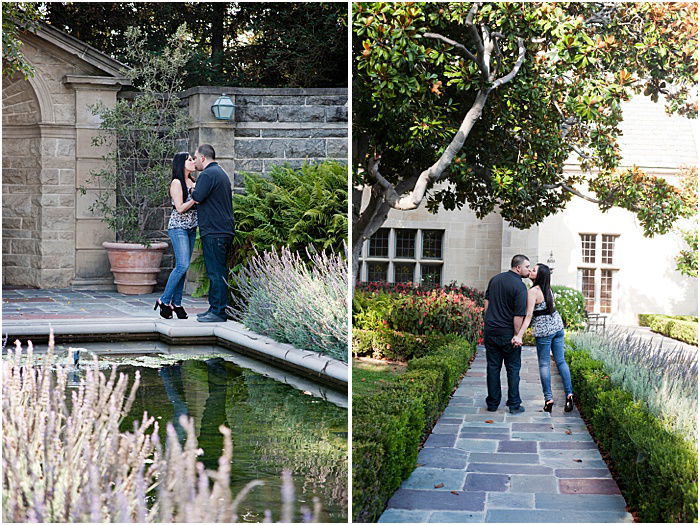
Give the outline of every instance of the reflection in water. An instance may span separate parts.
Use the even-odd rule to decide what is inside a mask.
[[[264,480],[265,485],[254,490],[246,499],[241,510],[241,519],[245,521],[263,521],[265,509],[280,509],[280,471],[286,467],[292,471],[299,503],[311,506],[313,497],[319,497],[323,507],[321,521],[347,521],[347,410],[219,358],[203,360],[185,360],[156,369],[139,367],[141,384],[132,412],[134,416],[145,411],[159,419],[162,439],[167,421],[174,421],[180,439],[184,442],[184,431],[176,421],[183,414],[193,418],[199,444],[204,453],[200,458],[206,468],[215,469],[223,446],[223,437],[219,431],[220,424],[232,429],[233,449],[232,474],[232,491],[237,492],[248,482],[254,479]],[[118,370],[132,374],[136,367],[120,365]],[[132,421],[124,421],[124,428],[131,428]]]

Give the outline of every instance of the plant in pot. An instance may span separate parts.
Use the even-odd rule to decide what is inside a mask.
[[[118,291],[125,294],[149,293],[153,291],[166,242],[157,242],[164,237],[158,220],[169,202],[168,189],[171,177],[171,161],[177,150],[177,142],[186,137],[190,121],[189,114],[176,95],[181,89],[182,70],[189,56],[184,24],[170,39],[165,49],[158,55],[147,50],[145,37],[139,29],[132,27],[127,30],[126,57],[131,67],[123,72],[138,90],[120,97],[112,108],[100,103],[90,106],[90,111],[101,118],[100,129],[102,133],[92,138],[92,145],[106,147],[110,150],[103,158],[103,168],[90,171],[90,182],[99,182],[100,191],[90,210],[98,215],[116,235],[117,242],[104,242]],[[81,185],[80,190],[84,195],[88,189]]]

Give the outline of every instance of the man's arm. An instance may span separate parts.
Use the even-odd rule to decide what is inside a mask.
[[[516,316],[513,318],[514,334],[518,334],[525,318],[524,316]]]
[[[489,304],[489,302],[487,298],[484,303],[485,303],[484,306],[484,313],[488,310]]]
[[[212,189],[212,176],[209,174],[205,174],[202,172],[192,193],[192,200],[199,204],[207,199]]]

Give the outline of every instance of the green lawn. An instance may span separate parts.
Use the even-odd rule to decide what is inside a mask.
[[[352,382],[353,393],[366,393],[374,391],[381,387],[382,385],[392,381],[395,377],[403,373],[408,365],[395,363],[383,363],[375,360],[370,361],[357,359],[353,359],[352,366]]]

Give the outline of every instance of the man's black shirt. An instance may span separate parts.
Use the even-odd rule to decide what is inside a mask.
[[[513,319],[517,316],[525,317],[526,313],[527,301],[527,289],[519,275],[512,271],[507,271],[493,277],[489,283],[485,295],[489,303],[485,316],[485,332],[494,335],[506,335],[512,337],[514,333]]]
[[[198,222],[201,237],[211,234],[225,234],[234,236],[234,220],[233,216],[231,183],[227,174],[216,162],[210,162],[197,179],[196,186],[192,193],[192,198],[197,202]]]

